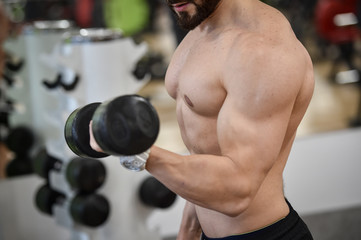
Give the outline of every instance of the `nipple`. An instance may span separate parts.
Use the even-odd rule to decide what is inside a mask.
[[[194,106],[192,102],[188,97],[187,95],[184,95],[184,98],[186,102],[189,106],[193,108]]]

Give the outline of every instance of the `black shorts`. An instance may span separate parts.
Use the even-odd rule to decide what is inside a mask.
[[[307,226],[292,207],[288,201],[287,202],[290,209],[290,213],[283,219],[271,225],[259,230],[252,232],[244,234],[239,235],[235,235],[223,238],[208,238],[203,232],[201,240],[314,240]]]

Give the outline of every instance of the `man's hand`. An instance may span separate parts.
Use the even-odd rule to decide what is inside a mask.
[[[141,171],[145,169],[146,163],[147,158],[148,160],[150,150],[148,150],[144,152],[136,155],[128,156],[120,156],[120,162],[122,166],[130,170],[137,171]],[[94,137],[92,129],[92,120],[89,125],[89,129],[90,143],[89,143],[92,149],[98,152],[104,153],[104,152],[97,143]]]
[[[92,129],[92,121],[90,121],[89,126],[89,127],[90,143],[89,143],[92,149],[98,152],[104,153],[104,152],[97,143],[94,137]]]

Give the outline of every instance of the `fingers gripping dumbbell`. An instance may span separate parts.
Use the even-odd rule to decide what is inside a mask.
[[[149,101],[142,97],[137,95],[125,95],[103,103],[95,103],[87,105],[74,111],[68,118],[65,125],[65,139],[70,149],[76,154],[82,157],[101,158],[109,155],[122,156],[121,162],[124,167],[134,170],[140,170],[144,169],[145,161],[148,157],[149,152],[147,150],[154,144],[159,132],[159,119],[156,111]],[[89,123],[92,122],[91,127],[95,140],[104,153],[95,152],[90,145]]]

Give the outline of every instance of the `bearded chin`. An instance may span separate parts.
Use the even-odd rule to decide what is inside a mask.
[[[220,0],[208,0],[208,2],[202,6],[203,5],[196,5],[196,13],[194,16],[190,16],[187,12],[180,12],[178,16],[174,10],[173,9],[174,15],[175,13],[178,20],[178,23],[180,27],[186,30],[192,30],[198,26],[214,12]]]
[[[181,12],[179,16],[177,16],[178,18],[178,25],[185,30],[187,30],[189,31],[194,29],[195,28],[205,20],[205,18],[200,18],[202,17],[198,16],[199,15],[191,17],[188,13],[184,12]]]

